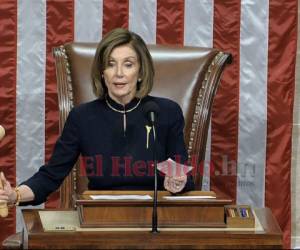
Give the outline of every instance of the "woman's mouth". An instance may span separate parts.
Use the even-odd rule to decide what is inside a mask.
[[[127,84],[125,83],[118,82],[114,83],[114,87],[115,86],[118,88],[122,88]]]

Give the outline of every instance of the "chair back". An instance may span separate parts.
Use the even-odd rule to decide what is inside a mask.
[[[193,157],[198,166],[204,160],[207,136],[213,100],[224,68],[227,62],[231,62],[231,55],[211,48],[188,47],[153,45],[149,45],[148,47],[153,59],[155,71],[154,87],[150,95],[169,98],[175,101],[181,106],[185,120],[184,136],[189,158]],[[53,50],[55,59],[58,91],[60,118],[60,132],[63,127],[69,112],[73,106],[96,99],[93,89],[91,74],[91,68],[97,45],[96,43],[70,43],[63,46],[57,47]],[[73,193],[81,193],[87,189],[87,178],[79,175],[79,163],[77,163],[70,174],[65,180],[60,190],[61,203],[61,207],[68,208],[73,207],[72,198]],[[200,171],[196,171],[194,178],[196,189],[201,189],[202,178]]]

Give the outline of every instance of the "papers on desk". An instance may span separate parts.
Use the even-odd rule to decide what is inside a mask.
[[[149,195],[90,195],[90,197],[94,200],[145,200],[152,200],[152,197]]]
[[[170,158],[168,160],[161,162],[157,164],[157,169],[167,175],[171,177],[177,177],[185,175],[187,175],[187,173],[193,169],[193,167],[182,164],[176,162]]]
[[[194,200],[211,199],[215,199],[216,197],[208,195],[204,195],[202,196],[164,196],[163,198],[167,200],[181,201],[188,200],[186,201],[190,200]]]
[[[80,227],[80,222],[79,220],[77,211],[56,211],[58,210],[53,211],[41,210],[42,211],[38,211],[40,218],[44,231],[67,232],[65,231],[75,231],[77,230],[75,229]]]

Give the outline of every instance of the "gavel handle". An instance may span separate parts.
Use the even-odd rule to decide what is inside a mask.
[[[7,217],[8,213],[8,211],[7,202],[2,200],[0,200],[0,216],[3,217]],[[5,130],[0,124],[0,141],[4,138],[5,134]],[[2,171],[0,174],[0,189],[2,189],[3,191],[4,186],[2,182],[2,178],[1,178],[3,175]]]
[[[0,217],[7,217],[8,215],[8,211],[7,202],[2,200],[0,200]],[[0,177],[0,189],[3,189],[4,187],[3,182],[2,184],[2,180]],[[2,176],[3,175],[2,171],[0,175]]]

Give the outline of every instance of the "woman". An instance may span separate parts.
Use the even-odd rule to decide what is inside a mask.
[[[92,68],[92,75],[95,92],[99,98],[94,101],[80,105],[72,109],[65,124],[62,134],[56,143],[53,154],[48,164],[40,168],[38,172],[14,190],[2,174],[1,178],[4,184],[4,190],[0,190],[0,200],[5,200],[9,203],[37,205],[45,201],[49,194],[57,189],[71,170],[79,155],[81,155],[84,163],[83,172],[88,175],[89,183],[89,189],[142,190],[152,190],[154,178],[153,173],[153,155],[152,150],[154,136],[156,140],[157,159],[160,162],[172,158],[183,163],[187,160],[187,154],[184,143],[183,135],[184,119],[179,105],[168,99],[149,96],[153,85],[154,69],[151,56],[143,40],[136,34],[127,30],[118,28],[107,34],[98,45]],[[164,188],[173,193],[194,188],[191,177],[184,176],[174,177],[160,175],[158,179],[158,189]],[[145,103],[153,100],[158,106],[160,110],[158,117],[155,131],[151,128],[143,110]]]

